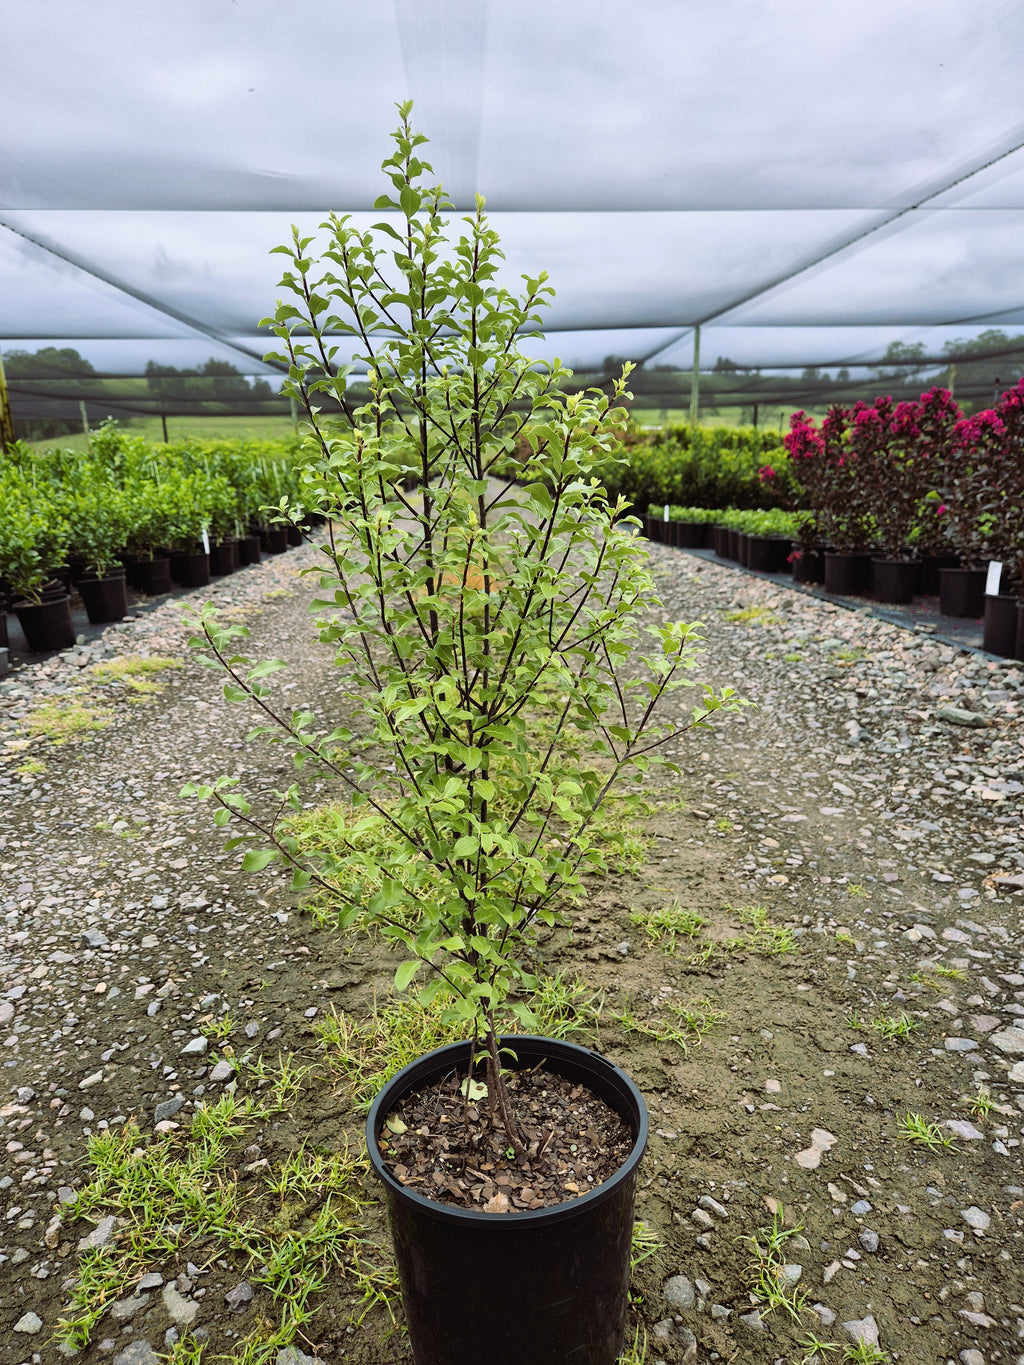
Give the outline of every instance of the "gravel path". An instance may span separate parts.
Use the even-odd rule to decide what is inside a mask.
[[[1024,675],[1018,670],[662,546],[651,547],[669,616],[706,621],[714,681],[732,684],[757,704],[678,750],[688,809],[659,841],[652,866],[669,870],[681,849],[726,865],[738,899],[757,900],[791,921],[821,967],[787,985],[813,1007],[816,991],[869,1019],[906,1008],[926,1039],[897,1064],[872,1031],[820,1040],[828,1068],[795,1082],[801,1066],[776,1018],[750,1020],[756,1049],[738,1024],[723,1062],[739,1090],[726,1101],[750,1134],[768,1125],[781,1150],[748,1181],[767,1192],[779,1178],[808,1193],[840,1230],[814,1240],[813,1296],[848,1340],[881,1326],[882,1346],[904,1361],[1024,1362],[1024,1161],[1024,954],[1020,922],[1024,875]],[[47,1340],[73,1248],[59,1213],[84,1175],[84,1138],[139,1114],[146,1127],[181,1123],[196,1100],[218,1093],[226,1077],[208,1063],[208,1024],[230,1013],[255,1048],[287,1051],[303,1040],[338,970],[339,948],[307,926],[279,877],[242,875],[204,809],[177,796],[183,783],[230,770],[263,792],[285,780],[273,751],[243,745],[250,716],[222,702],[218,676],[189,659],[178,600],[106,632],[100,641],[0,682],[0,908],[6,927],[0,964],[0,1122],[6,1150],[0,1174],[0,1362],[58,1360]],[[669,1289],[648,1359],[709,1360],[785,1358],[712,1294],[717,1215],[695,1199],[676,1204],[685,1243],[672,1277],[709,1290]],[[308,590],[296,575],[316,554],[307,546],[192,594],[234,610],[254,628],[255,652],[304,659],[280,684],[296,706],[329,696],[331,661],[309,643]],[[903,1068],[902,1112],[943,1104],[964,1156],[936,1176],[889,1143],[889,1167],[863,1153],[844,1187],[827,1165],[842,1114],[857,1127],[893,1116],[878,1066]],[[42,709],[72,701],[92,707],[101,728],[63,745],[27,734]],[[164,690],[140,693],[129,678],[104,682],[92,669],[105,660],[159,656],[182,664],[148,679]],[[108,1326],[95,1358],[146,1359],[130,1322]],[[984,1123],[954,1108],[954,1097],[988,1088],[997,1107]],[[669,1162],[676,1134],[665,1119],[651,1152]],[[921,1294],[907,1304],[890,1283],[897,1266]],[[165,1350],[161,1330],[145,1328],[154,1350]]]

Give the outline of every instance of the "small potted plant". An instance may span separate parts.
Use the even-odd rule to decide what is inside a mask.
[[[501,252],[480,200],[457,241],[446,236],[444,191],[431,184],[404,105],[394,153],[383,165],[395,189],[376,203],[394,217],[367,235],[332,216],[323,256],[309,255],[311,239],[295,232],[282,285],[292,296],[270,320],[307,420],[301,456],[302,506],[332,520],[320,578],[319,635],[339,663],[339,690],[368,723],[383,759],[353,764],[346,730],[319,734],[309,713],[278,713],[268,680],[282,661],[256,662],[234,651],[245,630],[204,607],[194,642],[229,670],[228,699],[255,701],[297,763],[319,765],[346,786],[378,839],[341,835],[336,847],[310,851],[278,824],[262,820],[228,777],[189,791],[218,804],[218,823],[236,818],[262,844],[245,855],[250,869],[281,859],[336,902],[339,928],[375,932],[397,949],[396,990],[418,989],[423,1005],[441,1003],[466,1040],[428,1055],[393,1077],[371,1110],[366,1131],[370,1160],[386,1191],[413,1353],[419,1365],[613,1363],[621,1350],[626,1312],[634,1183],[647,1132],[642,1096],[619,1068],[590,1050],[532,1036],[533,945],[581,890],[583,872],[603,866],[594,818],[620,775],[645,771],[674,727],[656,719],[657,702],[681,685],[697,689],[690,726],[737,702],[690,677],[698,656],[694,626],[644,624],[658,599],[636,523],[608,500],[592,468],[615,454],[625,423],[625,376],[607,393],[565,394],[566,370],[536,364],[518,350],[552,291],[541,274],[517,298],[494,282]],[[344,313],[370,373],[371,401],[356,408],[346,402],[346,376],[330,360]],[[566,1086],[594,1111],[606,1158],[597,1170],[594,1143],[559,1118],[544,1126],[548,1094]],[[441,1158],[405,1118],[426,1090],[450,1120]],[[558,698],[554,724],[540,743],[531,710],[539,691]],[[524,434],[530,449],[516,484],[492,477]],[[593,772],[567,758],[570,738],[600,755]],[[514,1294],[519,1311],[495,1325],[495,1302]],[[383,307],[395,321],[393,336],[372,340]],[[282,795],[285,806],[301,806],[297,785]]]
[[[31,652],[45,652],[68,648],[76,642],[70,610],[70,598],[64,586],[53,579],[53,570],[65,557],[69,541],[69,526],[42,492],[38,492],[32,504],[10,498],[0,521],[0,575],[10,586],[13,606]]]
[[[97,469],[85,465],[79,470],[73,487],[66,489],[61,499],[61,505],[69,523],[71,547],[83,564],[83,572],[76,577],[76,586],[91,623],[97,624],[122,620],[127,610],[125,567],[119,557],[127,539],[132,520],[132,511],[128,496]]]

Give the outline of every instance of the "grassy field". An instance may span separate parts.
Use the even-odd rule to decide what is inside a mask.
[[[175,442],[191,437],[198,439],[279,439],[292,436],[294,429],[290,419],[283,416],[277,417],[168,416],[167,421],[167,433],[170,441]],[[126,429],[155,443],[163,442],[163,431],[159,417],[144,417],[133,420]],[[81,450],[86,448],[86,437],[82,431],[31,443],[41,449],[59,448]]]

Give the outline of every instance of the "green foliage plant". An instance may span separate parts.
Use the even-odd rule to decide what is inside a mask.
[[[330,520],[317,602],[319,638],[336,656],[339,694],[368,724],[380,757],[354,762],[345,728],[318,735],[311,712],[277,713],[266,680],[284,661],[256,662],[234,651],[245,627],[222,624],[209,605],[199,615],[195,645],[230,674],[225,695],[259,705],[273,737],[341,781],[390,838],[366,842],[340,834],[337,846],[306,855],[295,839],[255,813],[229,777],[190,791],[217,802],[222,823],[235,816],[265,843],[245,856],[250,870],[281,859],[295,867],[295,886],[314,884],[345,901],[337,926],[374,931],[403,953],[394,984],[401,993],[418,980],[421,1005],[444,999],[447,1018],[484,1044],[491,1107],[517,1153],[523,1146],[500,1067],[496,1011],[531,1026],[529,947],[539,927],[561,922],[560,906],[580,894],[582,873],[605,867],[594,820],[620,776],[647,772],[664,740],[739,701],[689,677],[700,653],[694,624],[645,625],[658,601],[642,540],[590,471],[614,457],[625,422],[626,373],[613,391],[566,394],[561,364],[537,364],[518,350],[553,291],[540,274],[517,296],[495,281],[502,256],[481,197],[456,239],[442,216],[451,205],[429,174],[405,104],[385,172],[394,189],[374,205],[385,217],[367,232],[332,214],[322,255],[311,254],[312,239],[293,229],[282,285],[289,295],[270,320],[289,371],[288,386],[305,411],[301,503]],[[370,401],[353,407],[333,338],[354,337],[369,375]],[[698,701],[682,728],[655,721],[655,709],[667,692],[694,686]],[[539,693],[561,699],[546,744],[535,744],[530,705]],[[559,769],[559,749],[580,737],[599,764],[574,776]],[[516,486],[494,477],[524,435],[529,446]],[[284,794],[284,808],[300,806],[297,785]],[[351,881],[353,867],[369,885],[365,898]],[[281,510],[297,524],[303,513],[282,501]]]

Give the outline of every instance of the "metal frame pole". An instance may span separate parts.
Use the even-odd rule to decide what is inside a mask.
[[[689,417],[690,425],[696,427],[699,423],[699,391],[700,359],[700,323],[694,327],[694,350],[691,380],[690,413]]]

